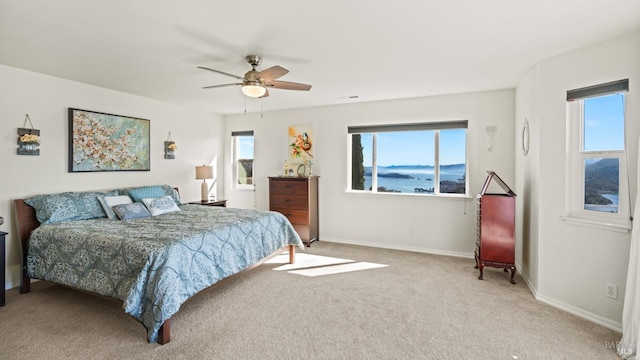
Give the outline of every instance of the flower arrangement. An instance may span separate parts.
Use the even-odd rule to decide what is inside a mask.
[[[39,141],[39,136],[34,134],[24,134],[19,137],[20,142],[27,143],[38,143]]]
[[[164,158],[167,159],[175,159],[175,152],[178,148],[175,142],[171,141],[172,140],[168,140],[164,142]]]

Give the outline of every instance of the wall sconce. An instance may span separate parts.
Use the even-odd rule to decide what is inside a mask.
[[[487,150],[491,152],[493,148],[493,138],[498,129],[497,126],[487,126],[486,129],[487,134],[489,138],[488,141],[489,144],[488,145]]]
[[[177,146],[175,142],[174,142],[171,137],[171,133],[170,131],[167,139],[164,143],[164,158],[167,159],[175,159],[175,151],[177,150]]]
[[[209,201],[209,192],[208,185],[206,182],[207,179],[213,179],[213,167],[211,166],[201,165],[203,166],[195,166],[195,178],[198,180],[202,179],[203,181],[201,188],[201,201]]]
[[[39,156],[39,142],[40,130],[34,129],[31,121],[28,114],[26,114],[25,122],[24,123],[23,128],[18,128],[18,144],[19,146],[17,150],[17,155],[32,155]],[[30,124],[31,128],[27,128],[27,122]]]

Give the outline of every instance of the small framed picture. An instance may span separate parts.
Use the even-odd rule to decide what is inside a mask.
[[[305,177],[306,175],[306,165],[304,164],[299,164],[297,168],[297,173],[298,177]]]

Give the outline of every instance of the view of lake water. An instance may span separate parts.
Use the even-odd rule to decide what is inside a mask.
[[[599,194],[613,202],[609,205],[595,205],[585,204],[585,210],[591,210],[605,212],[610,212],[617,213],[619,210],[619,194],[609,194],[603,193],[605,194]]]
[[[396,165],[386,167],[378,166],[378,174],[397,174],[410,176],[413,178],[404,178],[388,177],[378,176],[378,186],[399,191],[403,193],[420,193],[414,189],[418,188],[427,190],[434,187],[434,170],[432,166],[417,166]],[[465,175],[465,167],[463,163],[462,165],[449,166],[440,171],[441,180],[457,181]],[[371,174],[371,167],[365,167],[365,189],[369,189],[372,183]]]

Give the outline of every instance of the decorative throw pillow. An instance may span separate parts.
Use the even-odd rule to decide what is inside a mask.
[[[133,188],[127,189],[129,195],[133,200],[135,202],[140,202],[144,198],[153,198],[165,196],[165,193],[161,186],[148,186],[144,187]]]
[[[113,206],[123,204],[129,204],[133,202],[130,197],[126,195],[117,195],[115,196],[98,196],[97,199],[109,219],[113,219],[117,220],[119,218],[112,209]]]
[[[117,192],[99,192],[92,191],[88,192],[67,192],[61,193],[36,195],[24,201],[35,209],[37,219],[42,224],[55,223],[70,220],[78,220],[105,217],[106,215],[96,197],[100,196],[117,195]]]
[[[134,202],[141,202],[141,199],[146,198],[154,198],[166,196],[171,196],[176,203],[180,206],[181,202],[178,192],[172,187],[168,185],[156,185],[154,186],[150,186],[138,187],[119,189],[118,193],[122,195],[128,195],[132,198]]]
[[[163,185],[161,186],[166,195],[171,196],[177,205],[181,205],[182,203],[177,189],[172,187],[168,185]]]
[[[143,218],[147,218],[151,216],[149,212],[143,203],[137,202],[136,203],[124,204],[116,205],[112,207],[113,210],[122,221]]]
[[[165,197],[151,198],[145,198],[141,200],[145,205],[151,214],[151,216],[155,216],[163,214],[172,212],[181,211],[171,196],[163,196]]]

